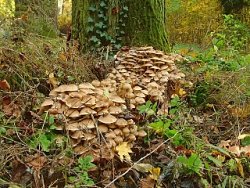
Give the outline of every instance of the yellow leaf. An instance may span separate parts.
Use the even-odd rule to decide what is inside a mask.
[[[156,168],[152,168],[150,171],[151,174],[149,175],[152,179],[157,181],[160,175],[160,173],[161,169],[158,167]]]
[[[186,91],[182,88],[180,88],[178,94],[180,97],[184,96],[186,93]]]
[[[131,161],[131,157],[130,157],[129,153],[132,153],[132,151],[130,147],[127,142],[123,142],[116,147],[116,151],[117,151],[121,161],[125,160],[124,159],[128,161]]]
[[[242,134],[238,136],[238,139],[244,139],[245,137],[249,137],[250,135],[250,134]]]
[[[237,163],[238,170],[241,176],[244,178],[244,172],[243,165],[241,163],[240,159],[236,158],[235,159]]]
[[[54,73],[50,73],[49,76],[49,82],[53,87],[54,88],[58,87],[59,82],[58,82],[54,76]]]

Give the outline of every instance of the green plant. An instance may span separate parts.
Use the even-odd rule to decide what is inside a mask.
[[[70,183],[74,184],[74,185],[76,188],[86,186],[90,186],[94,185],[94,181],[89,177],[88,172],[90,169],[96,167],[96,165],[92,163],[92,159],[93,160],[91,156],[85,156],[87,157],[82,158],[84,157],[79,158],[78,161],[77,166],[74,168],[75,176],[70,176],[69,179]]]
[[[154,103],[154,105],[151,101],[147,101],[144,105],[138,106],[137,109],[138,109],[140,114],[145,114],[147,116],[151,116],[156,114],[157,108],[157,103]]]
[[[200,171],[203,166],[202,160],[201,159],[198,154],[192,153],[190,157],[187,158],[186,156],[180,156],[177,158],[177,162],[181,164],[187,171],[187,172],[192,174],[193,173],[197,173],[195,174],[201,175]]]
[[[98,7],[94,2],[89,8],[89,12],[90,16],[89,16],[87,21],[88,23],[87,31],[89,36],[89,40],[92,48],[92,50],[100,49],[109,47],[113,48],[114,50],[118,50],[121,48],[121,44],[122,38],[125,34],[124,29],[126,25],[125,24],[125,20],[128,16],[127,11],[128,13],[128,7],[124,5],[121,4],[121,7],[114,7],[112,11],[115,15],[116,13],[118,18],[116,27],[114,33],[116,34],[111,34],[109,26],[109,18],[108,14],[110,14],[109,9],[109,1],[107,0],[101,0]]]
[[[35,148],[41,147],[42,150],[46,152],[50,152],[50,148],[51,150],[52,146],[55,146],[56,144],[56,135],[54,132],[55,128],[55,121],[53,116],[46,116],[44,122],[45,120],[45,124],[47,123],[49,126],[49,128],[45,129],[38,130],[27,142],[30,147]]]
[[[239,53],[240,52],[244,51],[248,42],[250,38],[250,32],[249,28],[240,21],[236,19],[233,15],[223,15],[224,21],[223,25],[220,30],[219,32],[213,32],[212,35],[213,39],[212,41],[215,53],[218,54],[223,54],[229,57],[233,57]]]

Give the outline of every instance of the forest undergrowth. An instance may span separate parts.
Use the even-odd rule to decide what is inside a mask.
[[[79,157],[73,151],[67,134],[63,135],[58,133],[55,129],[55,119],[47,113],[39,114],[39,109],[42,102],[52,89],[62,84],[79,83],[96,79],[103,79],[113,65],[112,60],[107,60],[105,54],[79,54],[77,41],[66,42],[64,38],[48,38],[16,28],[0,39],[0,95],[1,99],[0,124],[0,187],[139,187],[143,188],[162,187],[216,187],[220,188],[233,187],[250,187],[250,127],[250,55],[244,51],[249,41],[249,31],[231,17],[225,17],[225,22],[221,31],[213,34],[213,39],[209,48],[200,50],[196,45],[178,44],[173,47],[172,52],[178,53],[184,56],[188,60],[177,65],[186,75],[186,79],[194,85],[187,90],[180,88],[182,92],[172,98],[168,107],[169,114],[165,117],[161,117],[156,114],[157,106],[149,101],[138,109],[142,127],[146,127],[148,135],[144,140],[138,140],[130,152],[124,148],[124,152],[131,156],[131,162],[125,161],[121,162],[117,154],[113,160],[93,162],[92,155]]]

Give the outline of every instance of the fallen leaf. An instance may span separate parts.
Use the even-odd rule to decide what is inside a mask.
[[[245,154],[249,156],[250,154],[250,145],[243,147],[242,146],[240,151],[245,153]]]
[[[241,152],[239,146],[231,146],[227,148],[228,150],[238,156],[240,156]]]
[[[186,93],[186,91],[182,88],[180,88],[178,92],[178,95],[181,97],[185,95]]]
[[[249,137],[250,135],[250,134],[242,134],[238,136],[238,139],[244,139],[245,137]]]
[[[53,87],[54,88],[58,87],[59,83],[54,76],[54,73],[50,73],[49,76],[49,82]]]
[[[140,172],[144,173],[148,172],[152,169],[154,168],[151,164],[141,163],[137,164],[136,163],[133,167],[134,169]]]
[[[130,157],[129,153],[132,153],[132,151],[130,147],[127,142],[123,142],[116,147],[116,151],[117,151],[121,161],[125,160],[124,159],[128,161],[131,161],[131,157]]]
[[[160,175],[161,168],[157,167],[158,168],[152,168],[150,171],[151,174],[150,175],[149,174],[150,178],[152,178],[152,179],[157,181]]]
[[[40,169],[42,169],[44,165],[47,161],[47,158],[44,156],[37,155],[32,159],[27,163],[27,164],[32,167],[38,171],[40,171]]]
[[[155,187],[155,182],[152,178],[148,176],[147,178],[144,178],[140,180],[140,188],[151,188]]]
[[[10,90],[10,86],[8,82],[6,80],[2,80],[1,82],[0,80],[0,90],[9,91]]]
[[[235,159],[237,163],[238,170],[241,176],[244,178],[244,169],[242,164],[241,163],[240,159],[236,158]]]

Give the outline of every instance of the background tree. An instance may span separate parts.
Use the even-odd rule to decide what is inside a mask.
[[[114,48],[118,48],[122,45],[151,45],[158,49],[168,51],[169,47],[166,30],[166,26],[165,22],[166,18],[165,13],[166,4],[165,0],[139,0],[135,1],[131,0],[122,1],[106,0],[74,0],[72,3],[72,16],[73,36],[80,41],[80,45],[83,47],[90,47],[113,46]]]

